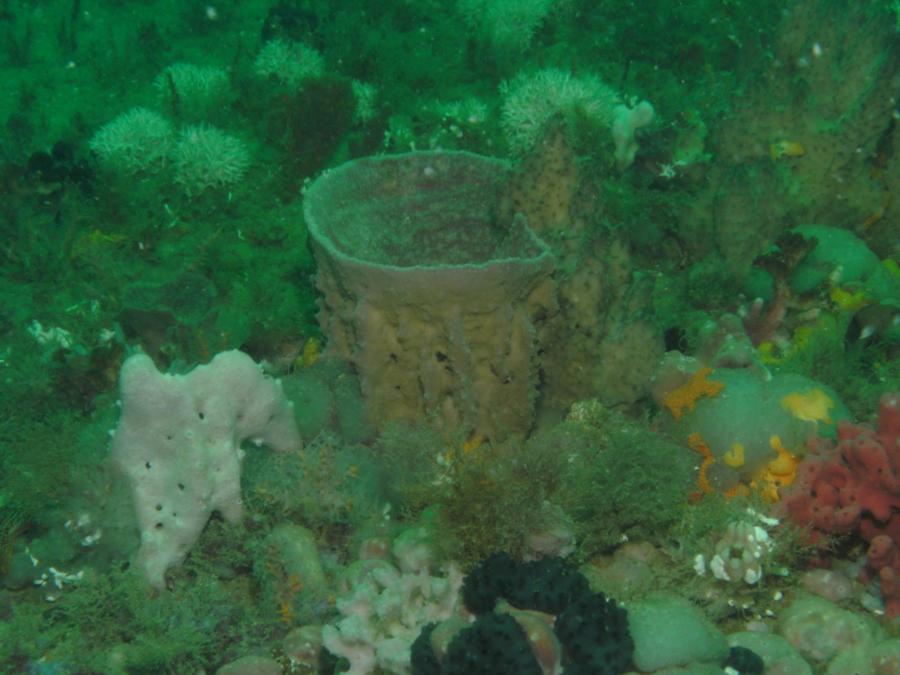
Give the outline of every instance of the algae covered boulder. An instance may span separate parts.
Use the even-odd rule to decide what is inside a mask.
[[[722,664],[729,655],[729,646],[724,634],[709,621],[701,610],[687,600],[677,596],[662,595],[631,603],[628,607],[628,621],[635,648],[633,658],[636,669],[641,672],[653,672],[661,669],[700,663]]]

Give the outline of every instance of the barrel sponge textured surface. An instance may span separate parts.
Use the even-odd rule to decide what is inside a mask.
[[[244,440],[285,452],[301,445],[291,404],[282,392],[281,383],[264,375],[254,361],[244,353],[234,350],[218,354],[209,364],[200,366],[184,375],[161,374],[147,355],[139,354],[126,359],[120,375],[121,417],[112,437],[111,457],[131,483],[141,541],[137,560],[151,586],[163,588],[167,569],[181,563],[199,536],[213,511],[217,511],[231,523],[241,519],[240,476]]]

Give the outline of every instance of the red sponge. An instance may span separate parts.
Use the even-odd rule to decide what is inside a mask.
[[[822,534],[856,533],[871,544],[867,555],[868,574],[879,576],[887,616],[900,616],[900,394],[888,393],[881,397],[877,430],[844,422],[839,425],[837,444],[820,439],[815,440],[810,453],[798,467],[797,479],[785,496],[783,506],[787,516],[799,524],[811,527],[814,540]]]

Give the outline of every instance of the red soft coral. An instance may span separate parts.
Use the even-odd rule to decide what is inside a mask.
[[[809,455],[799,464],[797,480],[785,496],[783,506],[785,513],[797,523],[811,527],[813,541],[822,534],[856,533],[871,544],[867,556],[868,572],[879,577],[888,616],[900,616],[900,394],[892,393],[881,397],[877,431],[864,426],[845,423],[839,424],[837,445],[817,438]]]

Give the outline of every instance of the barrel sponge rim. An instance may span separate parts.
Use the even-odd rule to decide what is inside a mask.
[[[306,188],[304,195],[304,215],[312,244],[344,269],[359,266],[370,273],[379,271],[392,275],[403,275],[487,270],[525,268],[532,271],[552,264],[553,255],[550,246],[532,231],[521,215],[517,220],[523,227],[520,246],[524,255],[505,255],[476,262],[428,264],[393,264],[364,258],[351,249],[355,246],[365,248],[369,243],[354,237],[346,223],[335,223],[340,219],[335,212],[348,218],[360,213],[359,204],[376,199],[409,200],[419,220],[425,220],[437,212],[435,201],[456,207],[468,197],[481,202],[498,191],[510,169],[510,163],[504,160],[462,151],[417,151],[393,155],[359,158],[324,172]],[[453,184],[451,179],[470,178],[467,182],[456,183],[458,189],[445,189]],[[337,238],[343,235],[345,239],[340,243]]]

